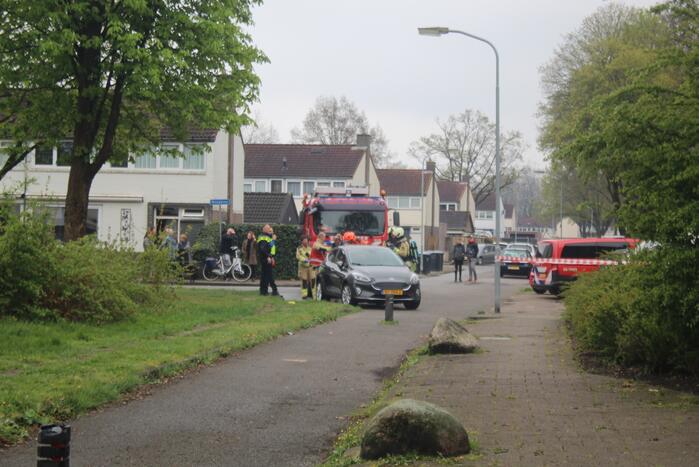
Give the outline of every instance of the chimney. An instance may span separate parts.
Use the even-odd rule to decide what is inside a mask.
[[[436,164],[434,161],[430,160],[429,160],[425,162],[425,169],[433,173],[436,171]]]
[[[371,137],[371,135],[363,133],[361,134],[357,134],[356,141],[356,146],[362,148],[370,149]]]

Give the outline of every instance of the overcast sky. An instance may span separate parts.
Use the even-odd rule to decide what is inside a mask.
[[[270,58],[271,63],[257,67],[262,81],[260,101],[255,107],[262,120],[277,129],[283,142],[289,142],[291,129],[299,125],[318,95],[346,96],[365,112],[371,123],[382,127],[397,158],[412,167],[418,164],[407,155],[409,143],[436,130],[435,120],[469,109],[481,110],[494,120],[494,60],[492,50],[484,44],[462,36],[427,37],[416,34],[418,26],[444,26],[469,32],[489,39],[499,49],[501,65],[501,112],[502,130],[520,130],[528,146],[525,156],[528,165],[543,167],[544,161],[537,149],[537,107],[541,99],[538,68],[550,58],[565,34],[576,29],[584,18],[608,2],[601,0],[266,0],[254,13],[255,25],[252,31],[255,42]],[[657,0],[623,0],[625,4],[644,7],[656,4]]]

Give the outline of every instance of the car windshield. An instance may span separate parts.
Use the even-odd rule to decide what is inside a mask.
[[[521,258],[526,258],[531,256],[528,250],[520,249],[505,249],[504,253],[504,256],[507,256]]]
[[[385,220],[384,211],[318,211],[314,217],[314,229],[317,233],[324,232],[327,234],[332,234],[341,233],[349,231],[353,232],[357,235],[376,236],[384,234],[385,226]]]
[[[404,265],[403,261],[393,252],[389,248],[381,247],[360,246],[353,248],[348,248],[347,251],[349,262],[354,266],[381,266],[394,267]]]

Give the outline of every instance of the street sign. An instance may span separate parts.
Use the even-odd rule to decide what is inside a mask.
[[[210,199],[210,205],[213,206],[228,206],[230,203],[231,202],[227,199]]]

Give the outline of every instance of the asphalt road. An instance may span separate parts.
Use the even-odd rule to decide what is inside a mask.
[[[481,310],[491,310],[493,300],[492,265],[479,267],[483,281],[475,285],[455,284],[451,274],[423,279],[423,304],[416,312],[397,307],[395,314],[398,326],[382,326],[383,310],[369,309],[311,329],[264,344],[169,384],[156,388],[150,396],[82,417],[72,423],[71,465],[77,466],[126,465],[164,465],[309,466],[320,461],[345,423],[343,418],[359,406],[370,401],[383,382],[399,365],[404,354],[421,343],[439,316],[462,319]],[[29,443],[0,453],[0,466],[26,466],[35,464],[36,445]],[[504,298],[526,286],[526,280],[504,278],[502,291]]]

